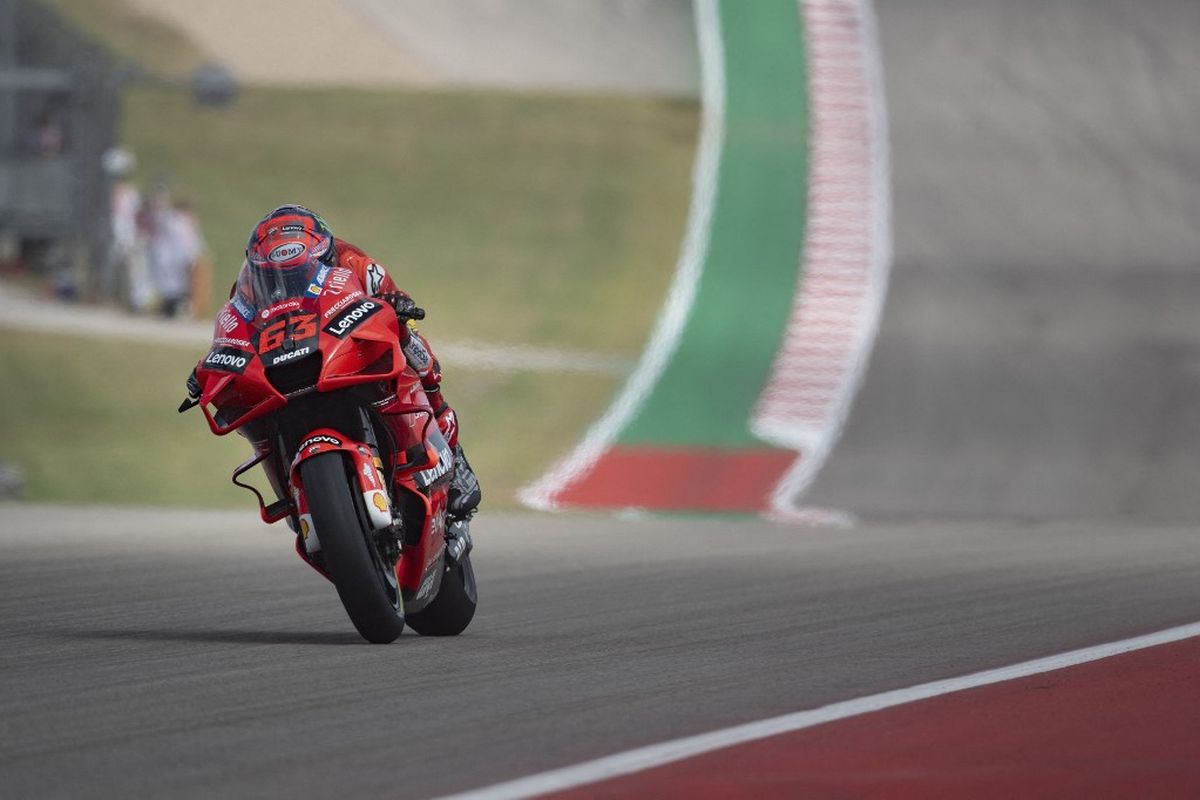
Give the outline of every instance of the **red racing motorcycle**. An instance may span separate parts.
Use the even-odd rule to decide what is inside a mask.
[[[300,286],[248,287],[245,269],[233,297],[217,317],[212,348],[196,367],[200,397],[183,401],[181,413],[199,404],[214,434],[223,435],[236,431],[251,442],[255,454],[233,472],[232,482],[256,494],[264,522],[286,521],[296,535],[296,553],[333,584],[355,628],[369,641],[383,644],[397,639],[406,624],[423,635],[456,635],[468,627],[477,606],[477,591],[468,538],[447,530],[447,491],[455,457],[436,424],[433,407],[401,351],[401,320],[391,305],[367,295],[352,271],[323,265]],[[260,491],[239,479],[260,464],[276,497],[269,504]],[[425,313],[414,307],[407,316],[422,319]]]

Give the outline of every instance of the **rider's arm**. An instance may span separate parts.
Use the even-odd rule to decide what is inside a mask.
[[[440,365],[428,342],[417,330],[412,321],[424,319],[425,313],[406,292],[400,290],[383,266],[376,262],[360,249],[342,240],[337,240],[338,264],[354,271],[369,295],[388,303],[394,309],[401,324],[401,343],[408,363],[420,377],[427,391],[436,391],[441,379]]]

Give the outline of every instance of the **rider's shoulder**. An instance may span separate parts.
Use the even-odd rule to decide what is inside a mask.
[[[396,291],[396,287],[389,279],[384,267],[356,246],[343,240],[335,240],[338,267],[349,269],[354,273],[370,295],[377,295],[383,292]]]
[[[345,268],[362,268],[374,261],[366,252],[354,244],[342,239],[334,239],[337,258],[337,266]]]

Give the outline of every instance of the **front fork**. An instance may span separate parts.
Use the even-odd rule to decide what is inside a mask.
[[[300,465],[310,458],[329,452],[343,453],[352,467],[370,526],[377,531],[397,525],[377,444],[356,441],[333,429],[317,427],[302,438],[294,458],[287,469],[288,486],[279,499],[268,505],[257,488],[237,480],[241,475],[270,458],[275,452],[266,442],[256,443],[254,456],[236,469],[232,479],[235,484],[253,492],[259,501],[261,518],[269,524],[293,516],[297,529],[296,549],[299,556],[328,579],[317,554],[321,550],[320,533],[315,526],[300,477]],[[418,594],[446,550],[446,522],[445,491],[437,492],[431,497],[417,488],[411,479],[400,479],[393,488],[407,499],[401,502],[401,508],[415,501],[421,508],[409,510],[420,514],[420,531],[404,531],[401,555],[394,567],[399,586]],[[415,514],[405,513],[402,522],[410,525],[416,522]]]
[[[300,465],[308,459],[324,453],[338,451],[346,454],[354,470],[371,527],[377,531],[396,525],[382,469],[382,463],[373,448],[365,444],[349,440],[336,431],[324,428],[312,431],[303,439],[290,468],[290,483],[292,487],[294,506],[298,515],[304,552],[297,551],[306,561],[325,574],[313,557],[320,547],[320,531],[315,528],[300,477]],[[440,492],[431,498],[404,481],[399,481],[394,488],[398,492],[404,492],[422,504],[420,536],[409,538],[410,532],[405,531],[404,544],[393,568],[399,586],[414,593],[419,600],[423,589],[429,587],[429,576],[434,573],[440,576],[441,561],[446,550],[445,527],[445,492]],[[409,518],[402,521],[411,524],[417,520]]]
[[[320,454],[333,451],[344,453],[352,466],[370,526],[377,531],[395,525],[383,471],[383,465],[375,445],[355,441],[332,429],[322,428],[312,431],[303,439],[286,475],[278,475],[276,465],[271,460],[275,452],[267,441],[252,442],[255,454],[236,468],[231,479],[234,484],[253,493],[258,501],[261,519],[269,524],[286,519],[297,534],[297,554],[326,577],[330,577],[313,556],[321,549],[320,541],[300,478],[299,466],[306,460]],[[269,505],[257,488],[240,480],[243,475],[262,463],[277,499]],[[288,486],[280,485],[287,479]]]
[[[382,470],[382,462],[375,449],[366,444],[349,439],[333,429],[319,428],[312,431],[303,439],[289,468],[292,504],[299,520],[300,532],[306,551],[310,554],[320,549],[319,534],[314,525],[300,475],[300,466],[310,458],[330,452],[344,453],[353,470],[371,529],[378,530],[391,527],[393,523],[391,504]]]

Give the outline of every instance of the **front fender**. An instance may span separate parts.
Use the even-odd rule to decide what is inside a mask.
[[[378,459],[367,444],[352,440],[335,430],[327,428],[317,428],[302,438],[289,470],[290,483],[294,491],[303,496],[303,487],[299,467],[304,461],[321,454],[334,451],[345,453],[353,469],[371,525],[377,530],[390,526],[392,522],[391,504]],[[296,505],[307,511],[307,505],[300,496]]]

